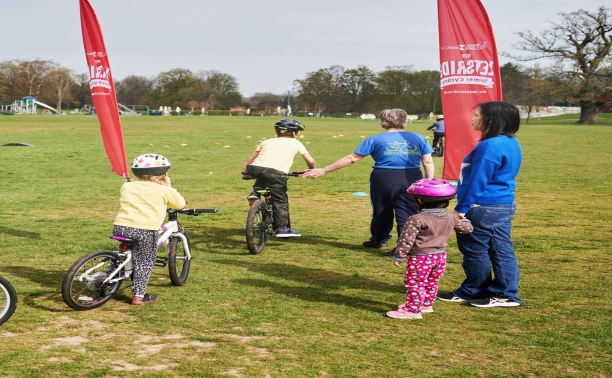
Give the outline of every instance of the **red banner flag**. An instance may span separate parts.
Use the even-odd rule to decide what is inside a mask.
[[[493,101],[501,101],[502,97],[500,69],[498,63],[498,55],[492,28],[486,11],[480,0],[438,0],[438,11],[440,58],[441,90],[446,139],[444,157],[443,179],[458,180],[462,161],[478,142],[482,133],[471,128],[471,117],[478,103]]]
[[[113,172],[129,180],[129,175],[123,136],[113,79],[101,29],[95,13],[87,0],[80,0],[81,25],[85,52],[88,66],[89,82],[94,107],[100,123],[102,137],[105,149],[113,170]]]

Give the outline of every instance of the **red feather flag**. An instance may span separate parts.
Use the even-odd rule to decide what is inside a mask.
[[[444,155],[444,165],[442,177],[445,179],[458,180],[462,161],[478,142],[482,132],[472,130],[471,117],[479,103],[491,101],[501,101],[502,97],[501,80],[497,49],[491,25],[485,9],[480,0],[438,0],[438,12],[440,56],[441,89],[446,139]]]
[[[129,174],[122,130],[115,90],[102,32],[95,13],[87,0],[80,0],[81,25],[86,58],[88,66],[89,82],[93,103],[100,125],[103,143],[114,173],[129,180]]]

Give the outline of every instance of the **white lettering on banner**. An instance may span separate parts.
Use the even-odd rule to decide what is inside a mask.
[[[441,79],[440,84],[441,88],[451,85],[464,84],[476,85],[480,85],[488,88],[492,88],[494,84],[493,79],[489,77],[475,76],[452,76]]]
[[[485,41],[481,43],[461,44],[460,44],[456,46],[449,46],[451,45],[441,47],[441,50],[452,50],[469,51],[482,50],[487,48],[488,46],[488,41]]]
[[[440,68],[441,77],[459,75],[472,75],[472,74],[488,76],[494,76],[494,61],[478,60],[468,60],[466,61],[446,61],[441,63]]]
[[[101,87],[105,88],[109,90],[112,90],[112,88],[108,80],[95,79],[91,79],[89,82],[90,88],[91,89],[95,87]]]

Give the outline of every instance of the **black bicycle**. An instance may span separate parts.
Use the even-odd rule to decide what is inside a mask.
[[[443,157],[444,154],[445,136],[440,136],[432,147],[434,150],[432,153],[432,157]],[[435,140],[435,135],[434,138]]]
[[[14,313],[16,309],[17,301],[17,295],[15,290],[11,284],[4,278],[0,276],[0,325],[7,321]]]
[[[261,197],[251,203],[247,218],[246,229],[246,241],[249,251],[253,254],[258,254],[262,252],[268,239],[275,235],[276,229],[272,207],[272,198],[268,187],[255,192]],[[286,175],[296,177],[305,172],[291,172]],[[290,228],[290,224],[287,226]]]

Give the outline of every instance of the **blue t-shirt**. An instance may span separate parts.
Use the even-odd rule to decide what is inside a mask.
[[[522,154],[520,146],[516,138],[504,135],[500,135],[495,137],[479,142],[463,161],[461,167],[461,172],[457,188],[457,203],[455,210],[461,213],[466,213],[473,204],[486,205],[509,204],[515,201],[516,177],[519,171],[522,160]]]
[[[438,133],[445,133],[445,128],[444,121],[436,121],[430,128],[436,127],[434,131]]]
[[[372,136],[364,140],[353,152],[363,156],[371,155],[375,162],[373,168],[382,169],[403,169],[420,168],[421,156],[425,154],[429,154],[433,151],[423,136],[410,132],[403,131],[401,132],[386,132]]]

